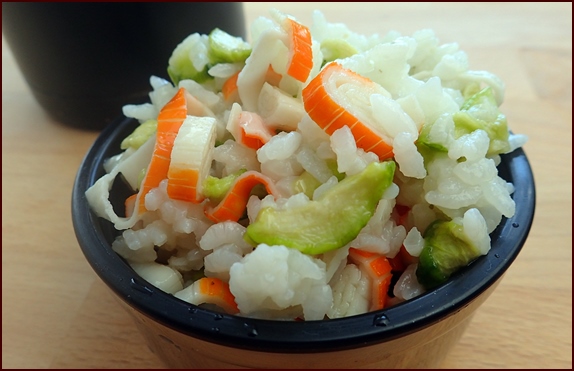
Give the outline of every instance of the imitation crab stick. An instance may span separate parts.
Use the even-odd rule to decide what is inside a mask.
[[[209,117],[188,116],[182,124],[174,141],[168,173],[167,194],[173,199],[196,203],[201,202],[204,198],[202,194],[202,184],[209,174],[212,160],[212,154],[216,138],[216,119]]]
[[[265,188],[267,192],[277,198],[279,193],[273,181],[266,176],[256,171],[251,170],[244,173],[237,177],[230,189],[222,200],[217,206],[213,207],[208,206],[205,211],[206,216],[211,220],[217,223],[225,221],[239,221],[244,213],[252,191],[255,186],[262,184]]]
[[[305,82],[309,76],[311,70],[313,66],[313,59],[311,34],[308,28],[300,23],[290,18],[286,17],[282,26],[287,32],[289,36],[288,40],[290,45],[287,45],[289,49],[289,57],[287,70],[287,74],[292,77],[301,82]]]
[[[368,273],[372,281],[372,288],[371,311],[381,309],[385,307],[388,295],[387,293],[391,282],[392,274],[392,268],[390,262],[385,256],[371,252],[370,252],[350,247],[349,252],[349,257],[351,261]]]
[[[272,138],[273,134],[263,121],[263,119],[257,114],[253,112],[247,112],[245,111],[240,113],[238,123],[240,130],[240,142],[244,144],[248,147],[256,150],[260,148]]]
[[[192,304],[198,305],[205,304],[215,304],[229,314],[237,314],[239,311],[234,297],[229,288],[228,284],[220,279],[213,277],[202,277],[189,286],[185,289],[176,293],[175,296]]]
[[[145,212],[145,195],[152,189],[157,187],[162,180],[166,178],[170,164],[170,159],[174,141],[181,126],[187,115],[187,110],[186,95],[188,94],[184,88],[180,88],[172,99],[163,107],[159,113],[157,126],[156,141],[152,157],[146,173],[141,185],[138,209],[139,213]]]
[[[271,139],[274,134],[269,127],[265,124],[263,120],[257,113],[245,111],[242,111],[241,106],[235,102],[231,108],[226,128],[233,136],[237,142],[245,146],[256,150],[260,148]]]
[[[238,76],[241,70],[235,73],[230,77],[226,80],[222,86],[221,90],[223,97],[226,102],[231,102],[238,101],[239,97],[237,85]]]
[[[311,118],[329,135],[346,125],[350,128],[358,147],[366,151],[375,153],[381,161],[393,157],[393,150],[389,139],[385,138],[377,122],[372,116],[372,110],[370,104],[370,97],[374,94],[388,95],[385,89],[371,80],[343,67],[335,62],[331,62],[324,66],[320,73],[303,89],[302,96],[305,109]]]
[[[296,83],[306,82],[314,65],[312,45],[312,39],[308,28],[282,14],[278,14],[278,19],[276,23],[262,32],[253,48],[252,52],[238,76],[237,82],[238,92],[243,105],[248,111],[255,111],[257,107],[257,99],[262,86],[269,79],[269,84],[274,85],[283,78],[288,76]],[[281,44],[287,47],[287,52],[285,64],[285,73],[282,66],[273,63],[284,63],[277,60],[277,55],[284,49]],[[272,78],[269,67],[274,65],[282,75],[281,79]]]

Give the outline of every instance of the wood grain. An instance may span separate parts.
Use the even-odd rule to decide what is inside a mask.
[[[407,36],[421,28],[432,28],[443,43],[456,42],[468,55],[471,69],[484,69],[495,73],[506,82],[506,95],[502,108],[513,131],[530,137],[525,149],[535,174],[537,203],[534,223],[524,248],[494,293],[477,312],[463,337],[443,363],[443,368],[572,368],[572,55],[572,3],[351,3],[289,3],[245,3],[247,24],[274,6],[310,24],[313,9],[321,9],[329,22],[343,22],[356,32],[368,34],[396,30]],[[163,365],[148,349],[129,315],[125,313],[86,262],[77,244],[71,224],[70,209],[71,189],[78,166],[97,134],[68,128],[48,118],[33,98],[14,61],[10,50],[3,37],[2,51],[2,367],[8,368],[159,368]]]

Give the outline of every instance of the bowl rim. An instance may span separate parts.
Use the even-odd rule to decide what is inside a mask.
[[[507,181],[519,185],[512,195],[516,205],[515,215],[508,219],[504,217],[498,227],[491,234],[491,249],[488,254],[480,257],[468,266],[455,273],[448,282],[417,297],[385,309],[349,317],[316,321],[287,321],[267,320],[224,314],[190,304],[158,289],[137,275],[125,260],[113,251],[106,237],[113,233],[113,225],[92,213],[84,193],[104,172],[102,165],[105,159],[120,152],[119,142],[139,124],[136,120],[122,115],[110,123],[99,135],[84,157],[75,178],[72,193],[71,211],[74,231],[80,247],[88,262],[99,277],[117,296],[135,310],[178,332],[210,342],[229,347],[268,352],[297,353],[321,352],[356,348],[392,340],[423,329],[463,309],[501,278],[521,251],[533,223],[536,200],[534,177],[527,157],[522,147],[501,156],[502,160],[498,168],[500,176]]]

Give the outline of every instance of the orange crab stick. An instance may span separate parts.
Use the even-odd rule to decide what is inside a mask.
[[[256,113],[244,111],[240,113],[238,123],[240,130],[240,142],[244,144],[248,147],[256,150],[260,148],[272,138],[273,134],[263,121],[263,119]]]
[[[345,125],[349,127],[356,141],[356,145],[366,151],[376,153],[381,161],[393,157],[393,150],[389,140],[384,137],[381,130],[377,128],[377,123],[373,118],[369,99],[372,94],[389,94],[380,85],[348,69],[335,62],[331,62],[324,66],[320,73],[303,89],[302,94],[303,103],[306,111],[313,120],[329,135]]]
[[[220,279],[213,277],[202,277],[195,282],[183,292],[177,294],[180,298],[196,305],[207,304],[214,304],[221,308],[228,314],[236,314],[240,312],[235,301],[235,297],[231,292],[228,284]]]
[[[162,180],[166,178],[169,169],[171,153],[174,141],[181,126],[187,115],[186,93],[185,89],[180,88],[173,98],[162,108],[158,116],[158,120],[155,146],[149,166],[141,185],[138,209],[139,214],[145,212],[145,195],[152,189],[157,187]]]
[[[391,282],[392,274],[392,267],[389,261],[385,256],[371,252],[365,251],[351,247],[349,250],[349,257],[351,261],[367,272],[371,279],[372,285],[371,311],[381,309],[385,307],[388,295],[387,293]]]
[[[257,113],[245,111],[242,111],[241,106],[235,102],[230,111],[228,122],[226,128],[233,136],[237,142],[256,150],[260,148],[271,139],[274,134],[272,130],[266,125],[261,117]]]
[[[308,78],[313,65],[312,40],[310,30],[305,26],[292,19],[287,17],[284,21],[283,28],[288,32],[290,45],[288,45],[289,51],[289,57],[287,70],[287,74],[292,77],[301,82],[305,82]]]
[[[206,216],[211,220],[217,223],[225,221],[233,221],[237,222],[243,216],[252,191],[255,186],[262,184],[265,188],[267,192],[277,198],[279,194],[273,181],[266,176],[256,171],[251,170],[244,173],[237,178],[223,199],[216,207],[207,206],[205,212]]]
[[[215,144],[217,123],[215,118],[207,117],[187,116],[181,126],[173,144],[168,173],[167,194],[173,199],[196,203],[203,201],[202,186],[204,181],[209,174],[212,160],[212,154]]]
[[[239,95],[237,86],[237,82],[239,74],[242,71],[240,70],[227,79],[222,86],[221,90],[223,97],[226,102],[237,102],[239,99]]]

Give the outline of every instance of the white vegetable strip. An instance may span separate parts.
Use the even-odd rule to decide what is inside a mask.
[[[238,75],[237,86],[240,98],[243,104],[244,109],[248,111],[257,111],[257,101],[262,87],[265,82],[268,69],[276,53],[277,48],[281,46],[287,36],[279,27],[273,27],[264,31],[257,42],[253,47],[251,55],[247,58],[245,66]]]
[[[133,227],[140,218],[142,214],[134,213],[130,218],[121,217],[116,214],[109,200],[109,193],[112,185],[115,178],[120,172],[126,175],[126,179],[131,180],[130,184],[135,190],[138,184],[134,184],[134,179],[138,179],[136,173],[147,167],[151,159],[155,143],[155,136],[153,136],[140,147],[137,151],[113,168],[111,172],[98,179],[85,193],[89,204],[98,217],[102,217],[114,223],[115,228],[119,230],[127,229]],[[138,194],[136,204],[139,202],[140,195]]]

